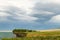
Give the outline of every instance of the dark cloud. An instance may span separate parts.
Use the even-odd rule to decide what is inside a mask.
[[[38,22],[43,23],[50,20],[52,17],[60,14],[60,5],[58,4],[51,3],[53,4],[49,3],[47,4],[37,3],[36,3],[34,8],[33,9],[32,13],[33,15],[32,16],[39,18],[37,21]]]

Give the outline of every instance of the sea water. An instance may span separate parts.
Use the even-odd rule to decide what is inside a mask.
[[[0,39],[5,38],[13,38],[14,36],[15,35],[11,32],[0,32]]]

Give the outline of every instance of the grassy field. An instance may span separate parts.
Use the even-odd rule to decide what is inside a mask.
[[[30,37],[18,38],[4,38],[1,40],[60,40],[60,36],[41,36],[39,37]]]
[[[51,32],[28,32],[27,37],[35,37],[40,36],[38,37],[43,36],[60,36],[60,31],[53,31]]]
[[[60,31],[51,31],[49,32],[27,32],[27,36],[26,37],[18,38],[4,38],[1,40],[60,40]]]

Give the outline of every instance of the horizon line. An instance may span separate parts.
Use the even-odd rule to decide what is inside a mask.
[[[60,29],[46,29],[44,30],[35,30],[38,31],[47,31],[56,30],[60,30]],[[0,30],[0,32],[12,32],[12,30]]]

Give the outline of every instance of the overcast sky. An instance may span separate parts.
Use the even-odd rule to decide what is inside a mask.
[[[16,28],[20,28],[29,29],[41,30],[42,29],[51,29],[60,28],[60,0],[0,0],[0,30],[12,30]]]

